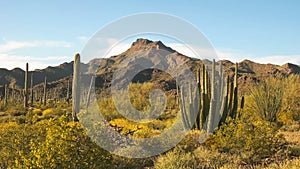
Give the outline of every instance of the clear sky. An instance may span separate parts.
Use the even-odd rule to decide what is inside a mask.
[[[273,63],[281,65],[287,62],[291,62],[300,65],[300,1],[294,0],[253,0],[249,1],[231,0],[211,0],[207,1],[195,0],[191,1],[163,0],[159,0],[143,1],[139,0],[117,1],[73,1],[69,0],[61,1],[56,0],[46,1],[38,1],[28,0],[24,1],[9,0],[0,2],[0,68],[25,67],[25,62],[31,62],[31,69],[40,68],[44,68],[49,65],[57,65],[66,61],[71,61],[75,52],[80,52],[88,38],[100,29],[111,22],[121,17],[133,14],[145,12],[161,12],[174,15],[184,19],[197,27],[211,42],[217,51],[220,59],[229,59],[234,62],[249,59],[257,62],[266,63]]]

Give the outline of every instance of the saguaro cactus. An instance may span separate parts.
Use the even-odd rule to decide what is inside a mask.
[[[28,106],[28,63],[26,63],[25,79],[24,84],[24,108],[27,108]]]
[[[72,113],[73,121],[78,121],[77,114],[79,113],[80,109],[80,54],[78,53],[76,53],[74,58],[73,73],[73,77],[72,94]]]
[[[33,71],[31,74],[31,103],[30,101],[31,105],[32,107],[33,105],[34,98],[33,87]]]
[[[46,92],[47,88],[47,78],[45,75],[44,82],[44,87],[43,85],[44,88],[43,93],[44,91],[43,96],[43,104],[46,105],[47,91]]]
[[[8,92],[9,94],[8,89],[8,85],[5,84],[4,89],[4,104],[7,105],[8,103]]]
[[[70,101],[70,81],[68,78],[68,80],[67,84],[68,82],[67,87],[67,92],[66,99],[68,105]]]

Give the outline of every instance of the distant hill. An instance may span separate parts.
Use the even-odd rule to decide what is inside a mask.
[[[130,63],[125,67],[129,70],[134,70],[138,69],[137,64],[141,59],[136,56],[148,57],[147,64],[159,66],[169,66],[182,61],[188,64],[192,70],[196,70],[202,64],[200,63],[210,64],[211,62],[207,60],[200,60],[195,58],[191,58],[184,55],[171,48],[166,46],[160,41],[153,41],[146,39],[137,39],[131,46],[129,49],[118,55],[109,58],[95,59],[86,64],[82,64],[82,70],[88,74],[96,70],[97,77],[96,80],[96,87],[102,88],[103,87],[109,87],[113,74],[117,69],[119,64],[123,62],[126,58]],[[277,65],[256,63],[249,60],[245,60],[239,63],[238,71],[239,73],[239,85],[241,86],[240,90],[243,92],[248,92],[248,87],[262,79],[272,76],[288,76],[292,74],[300,74],[300,68],[298,65],[287,63],[281,66]],[[37,85],[43,82],[46,75],[48,82],[51,82],[52,86],[56,87],[55,83],[59,83],[61,87],[65,87],[66,79],[71,78],[73,71],[73,62],[66,63],[53,67],[48,67],[44,69],[31,71],[29,72],[34,74],[34,85]],[[153,81],[162,85],[163,88],[175,88],[175,81],[169,74],[155,69],[147,69],[135,75],[133,82]],[[24,84],[24,70],[17,68],[10,70],[0,68],[0,87],[6,84],[12,86],[23,88]],[[227,60],[221,60],[222,64],[224,67],[226,73],[232,78],[234,70],[234,63]],[[170,57],[166,57],[163,59],[154,52],[158,50],[163,50],[175,57],[176,59]],[[185,71],[183,68],[178,71]]]

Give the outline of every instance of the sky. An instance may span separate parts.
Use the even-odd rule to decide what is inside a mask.
[[[300,1],[294,0],[282,1],[284,0],[253,0],[249,1],[229,0],[220,1],[214,0],[207,1],[195,0],[186,1],[170,0],[159,0],[143,1],[137,0],[123,1],[119,0],[103,1],[73,1],[69,0],[61,1],[56,0],[48,1],[36,1],[30,0],[24,1],[9,0],[0,2],[0,68],[6,68],[11,69],[17,67],[24,69],[26,61],[30,63],[30,70],[41,69],[49,66],[53,66],[72,61],[74,54],[81,51],[84,47],[86,43],[96,32],[110,23],[122,17],[134,14],[148,12],[156,12],[174,15],[185,20],[193,25],[202,32],[211,43],[217,52],[219,59],[228,59],[234,62],[241,61],[247,59],[262,63],[270,63],[281,65],[288,62],[300,65]],[[166,42],[165,44],[184,54],[189,54],[183,47],[175,43],[170,43]],[[116,54],[129,47],[131,42],[126,43],[120,43],[120,47],[111,53]]]

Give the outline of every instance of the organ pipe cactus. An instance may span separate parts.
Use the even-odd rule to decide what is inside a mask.
[[[224,80],[224,74],[222,64],[220,61],[218,72],[216,69],[216,64],[214,60],[213,60],[210,74],[211,78],[209,76],[207,69],[203,63],[201,68],[197,70],[197,83],[199,90],[199,97],[193,96],[190,88],[188,91],[188,100],[190,104],[190,111],[188,115],[183,103],[187,100],[183,97],[183,93],[184,89],[181,89],[181,96],[179,100],[181,108],[181,112],[183,116],[183,122],[189,124],[188,120],[193,121],[185,116],[191,115],[191,111],[195,111],[196,105],[194,104],[199,104],[199,111],[194,128],[201,130],[205,129],[208,133],[212,133],[214,130],[216,128],[226,121],[226,118],[229,117],[236,118],[237,110],[238,106],[238,79],[238,64],[235,65],[234,82],[230,82],[229,76],[226,77],[226,80]],[[240,109],[244,107],[244,97],[242,97],[241,105]],[[177,93],[179,93],[177,86]],[[195,98],[197,102],[194,102]],[[190,103],[192,99],[193,103]]]

